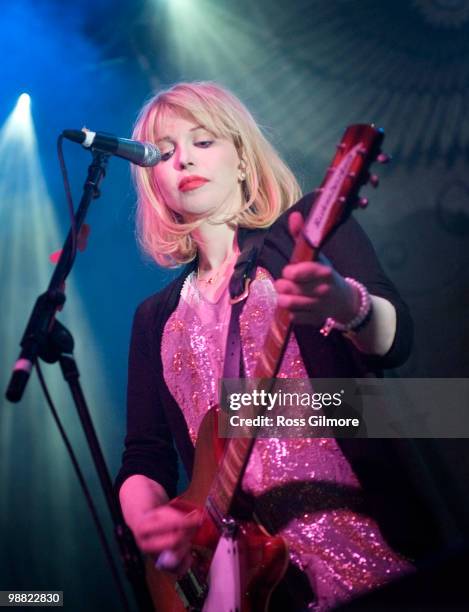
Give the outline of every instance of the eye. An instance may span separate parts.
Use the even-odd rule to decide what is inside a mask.
[[[203,141],[198,141],[194,143],[194,144],[200,148],[206,148],[210,147],[213,143],[215,141],[211,140],[201,140]]]
[[[175,150],[171,150],[166,152],[165,152],[161,154],[161,161],[165,161],[169,160],[172,155],[174,151]]]

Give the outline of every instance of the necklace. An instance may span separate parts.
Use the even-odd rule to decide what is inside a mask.
[[[216,272],[207,278],[200,278],[200,268],[197,269],[197,281],[200,283],[204,283],[207,285],[213,285],[220,276],[222,272],[224,272],[228,265],[232,263],[233,259],[238,257],[239,251],[235,250],[234,252],[225,259],[216,271]]]
[[[200,283],[204,283],[208,285],[214,284],[214,283],[218,278],[220,274],[221,269],[219,268],[215,274],[206,279],[201,278],[200,275],[200,271],[201,270],[197,269],[197,281]]]

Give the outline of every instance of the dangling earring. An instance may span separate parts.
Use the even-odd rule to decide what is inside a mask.
[[[239,182],[244,182],[246,179],[246,163],[242,158],[240,161],[239,167],[240,171],[239,176]]]

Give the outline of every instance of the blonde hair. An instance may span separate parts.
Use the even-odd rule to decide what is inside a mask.
[[[268,227],[301,196],[301,190],[293,174],[264,136],[247,108],[231,93],[217,84],[206,82],[178,83],[153,97],[141,110],[135,125],[132,137],[138,140],[156,142],[161,135],[158,131],[165,116],[169,113],[191,120],[205,127],[217,137],[231,139],[245,165],[246,178],[243,184],[243,191],[246,201],[239,211],[224,221],[234,225],[249,228]],[[172,267],[192,261],[197,253],[197,246],[191,235],[192,231],[202,223],[203,219],[186,222],[166,205],[159,189],[152,169],[133,166],[133,176],[138,196],[136,216],[138,240],[142,249],[163,267]]]

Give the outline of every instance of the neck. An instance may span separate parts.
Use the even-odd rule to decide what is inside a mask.
[[[238,249],[237,244],[237,235],[236,228],[226,224],[214,225],[206,222],[193,232],[193,237],[197,244],[199,261],[199,269],[205,272],[209,272],[218,268]]]

